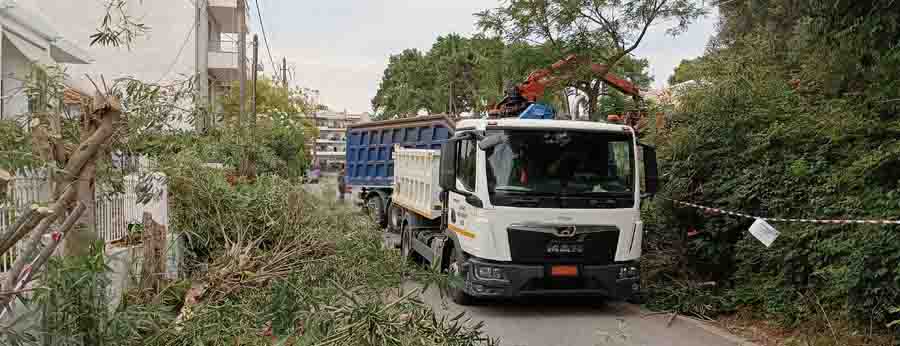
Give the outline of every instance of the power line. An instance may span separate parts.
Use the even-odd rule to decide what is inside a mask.
[[[267,38],[266,32],[265,30],[261,12],[258,0],[254,0],[261,29],[266,47],[268,57],[273,68],[273,72],[278,71],[277,65],[274,63]]]
[[[176,56],[170,64],[166,71],[154,84],[157,84],[169,74],[172,70],[180,57],[190,38],[192,33],[193,33],[196,26],[196,20],[191,23],[190,29],[185,37],[184,41],[182,43]]]

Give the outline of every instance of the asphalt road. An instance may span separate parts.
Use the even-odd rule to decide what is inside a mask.
[[[603,345],[652,346],[722,346],[751,345],[724,331],[700,322],[681,317],[677,318],[668,327],[669,314],[649,315],[638,306],[620,302],[608,302],[595,298],[547,298],[511,301],[500,301],[486,302],[476,306],[463,307],[455,304],[447,298],[442,298],[437,290],[432,288],[422,294],[422,299],[441,315],[452,317],[465,310],[472,323],[483,321],[485,333],[494,338],[498,338],[502,346],[586,346]],[[399,242],[399,236],[387,233],[384,238],[387,247],[392,247]],[[308,190],[321,193],[321,187],[311,185]],[[406,289],[414,289],[420,286],[408,282]]]

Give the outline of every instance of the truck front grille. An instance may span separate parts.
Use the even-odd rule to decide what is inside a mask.
[[[520,263],[560,263],[583,264],[608,264],[613,263],[619,236],[619,229],[613,226],[577,226],[574,236],[557,236],[556,228],[543,226],[513,226],[508,229],[509,244],[512,261]]]

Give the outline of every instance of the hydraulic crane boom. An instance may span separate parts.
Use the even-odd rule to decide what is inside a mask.
[[[603,76],[602,80],[608,85],[638,101],[642,99],[639,89],[629,81],[609,72],[609,67],[604,64],[591,63],[590,60],[580,58],[575,55],[570,55],[565,58],[556,62],[549,67],[534,71],[527,77],[525,81],[508,89],[504,98],[498,104],[488,111],[490,116],[517,116],[543,94],[546,88],[561,80],[579,65],[588,65],[592,73]]]

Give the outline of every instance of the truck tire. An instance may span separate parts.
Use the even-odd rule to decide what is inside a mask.
[[[400,232],[401,238],[400,247],[401,257],[406,261],[412,262],[416,262],[416,255],[414,250],[412,246],[412,239],[413,235],[408,223],[404,221],[401,221]]]
[[[462,250],[454,244],[453,248],[450,252],[451,254],[448,267],[448,274],[450,277],[450,283],[449,294],[453,302],[462,306],[467,306],[475,304],[475,298],[465,292],[464,288],[465,282],[465,278],[461,276],[462,267],[465,260]]]
[[[374,222],[380,227],[385,227],[386,225],[385,219],[384,202],[380,195],[376,193],[371,193],[367,198],[365,202],[366,210]]]

